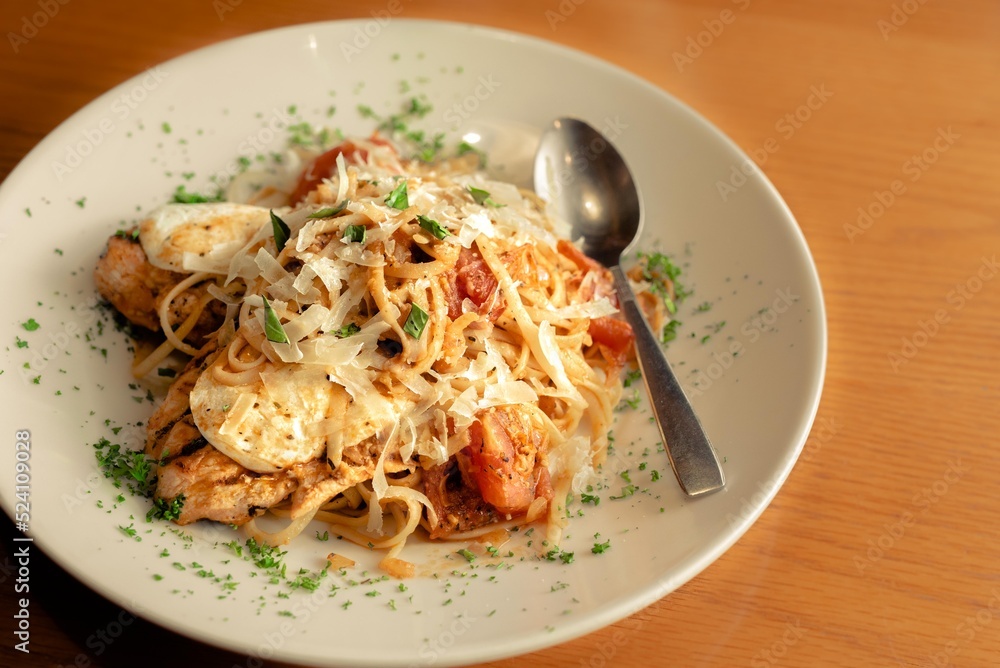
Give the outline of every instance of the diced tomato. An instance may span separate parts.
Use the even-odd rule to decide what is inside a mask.
[[[301,175],[291,198],[292,203],[299,203],[325,179],[330,177],[336,169],[336,159],[342,154],[352,155],[358,149],[351,141],[345,141],[314,159],[306,168]],[[361,151],[362,157],[367,158],[367,151]]]
[[[362,160],[367,160],[368,151],[360,149],[351,141],[345,141],[317,157],[307,166],[301,175],[296,187],[291,196],[293,205],[300,202],[325,179],[330,177],[336,170],[336,160],[339,155],[344,154],[346,161],[357,153]],[[369,138],[371,142],[386,146],[392,146],[389,142],[376,134]]]
[[[574,244],[564,239],[560,239],[557,243],[557,251],[575,263],[579,269],[585,272],[590,271],[606,271],[606,268],[598,262],[585,254]]]
[[[603,347],[610,362],[620,367],[624,366],[631,352],[635,337],[633,330],[627,322],[608,316],[602,316],[591,321],[588,331],[595,344]]]
[[[536,471],[537,456],[544,443],[544,434],[533,429],[528,420],[513,407],[500,407],[486,412],[481,419],[470,427],[471,443],[464,450],[472,464],[469,472],[478,486],[483,498],[500,512],[515,515],[526,511],[536,496],[536,492],[551,494],[551,485],[546,476],[544,484],[540,473]]]
[[[449,289],[448,296],[449,316],[453,321],[462,315],[462,305],[465,299],[470,299],[480,310],[485,304],[491,307],[489,318],[495,320],[503,311],[502,301],[493,299],[498,287],[497,280],[478,251],[463,248],[453,270],[449,272]]]

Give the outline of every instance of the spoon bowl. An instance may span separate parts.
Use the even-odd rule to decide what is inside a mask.
[[[620,258],[639,237],[642,221],[642,209],[638,191],[628,168],[618,152],[598,131],[585,122],[570,118],[559,118],[542,136],[535,160],[535,190],[542,198],[554,204],[560,217],[572,225],[574,241],[582,238],[582,250],[590,257],[609,267],[619,264]]]
[[[714,449],[666,359],[655,335],[645,319],[620,265],[622,254],[629,252],[640,236],[643,217],[638,189],[624,160],[608,139],[587,123],[574,118],[558,118],[542,136],[535,159],[534,174],[536,192],[553,206],[557,217],[571,224],[573,241],[580,241],[583,253],[611,269],[622,313],[635,333],[635,348],[644,383],[674,472],[683,491],[691,497],[724,488],[725,477]]]

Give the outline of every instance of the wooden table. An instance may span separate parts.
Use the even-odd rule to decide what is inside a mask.
[[[796,214],[820,269],[828,311],[830,339],[826,389],[807,451],[770,508],[737,545],[693,581],[635,616],[579,640],[494,666],[738,666],[988,666],[1000,664],[1000,515],[998,435],[1000,431],[1000,283],[996,258],[1000,243],[1000,5],[994,0],[843,0],[836,2],[785,0],[560,0],[468,3],[424,0],[405,4],[405,15],[481,23],[526,33],[582,49],[639,74],[697,109],[755,157]],[[385,6],[385,0],[268,2],[4,0],[0,8],[0,99],[0,175],[4,175],[58,123],[108,88],[159,62],[212,42],[276,26],[323,19],[366,17]],[[170,665],[244,666],[245,658],[196,643],[141,621],[99,657],[94,654],[92,619],[112,619],[118,610],[49,563],[34,564],[31,657],[12,651],[10,614],[3,613],[2,665],[159,665],[149,656],[170,656]],[[0,610],[14,610],[12,577],[0,568]],[[12,525],[5,519],[0,564],[10,567]]]

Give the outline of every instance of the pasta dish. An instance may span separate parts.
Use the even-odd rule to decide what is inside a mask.
[[[420,529],[432,539],[470,539],[532,522],[544,522],[550,543],[556,543],[565,521],[566,497],[584,486],[604,457],[613,412],[622,392],[621,373],[632,354],[632,330],[619,318],[610,273],[558,234],[534,194],[483,177],[471,155],[433,163],[404,159],[394,145],[377,135],[346,141],[324,154],[303,154],[276,176],[236,178],[225,201],[164,204],[134,229],[112,236],[94,274],[100,293],[134,324],[159,333],[160,341],[137,354],[133,375],[165,374],[177,352],[190,357],[147,424],[146,454],[157,463],[156,500],[175,505],[174,521],[182,525],[203,519],[241,526],[249,536],[272,545],[285,543],[316,519],[344,538],[385,552],[381,567],[398,577],[412,574],[414,566],[400,557],[408,537]],[[266,513],[284,519],[284,529],[269,533],[257,520]]]

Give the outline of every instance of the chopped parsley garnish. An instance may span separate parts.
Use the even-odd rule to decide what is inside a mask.
[[[437,155],[444,146],[444,133],[436,133],[430,142],[423,141],[423,133],[419,133],[419,139],[411,132],[407,136],[420,144],[422,147],[417,156],[421,160],[425,162],[430,162],[434,160]]]
[[[304,121],[297,124],[293,124],[288,127],[289,137],[288,141],[289,145],[308,146],[313,142],[314,129],[310,123]]]
[[[411,128],[408,124],[415,119],[420,119],[427,115],[432,109],[431,105],[416,98],[412,98],[402,112],[382,118],[368,105],[358,105],[357,109],[359,114],[364,118],[374,119],[379,122],[378,129],[383,132],[398,139],[404,139],[412,143],[417,151],[416,157],[423,161],[428,162],[434,160],[444,146],[445,133],[441,132],[434,133],[429,139],[426,131]]]
[[[20,325],[27,331],[33,331],[38,330],[40,326],[38,322],[34,318],[30,318]]]
[[[290,236],[290,229],[284,221],[271,210],[269,212],[273,230],[273,234],[278,253],[283,250]]]
[[[311,214],[307,217],[311,219],[316,219],[330,217],[334,216],[344,210],[349,202],[350,201],[346,199],[335,207],[329,207],[323,208]]]
[[[682,323],[677,320],[672,320],[664,326],[662,333],[662,342],[667,343],[677,338],[676,328]]]
[[[629,484],[622,488],[620,496],[611,496],[610,498],[614,500],[624,499],[633,495],[638,491],[638,487],[633,484]]]
[[[248,538],[245,544],[249,558],[258,568],[262,568],[275,575],[283,575],[285,568],[282,559],[286,553],[265,543],[258,543],[254,538]],[[240,555],[242,550],[236,553]]]
[[[75,201],[75,204],[81,209],[85,207],[86,199],[88,198],[84,197],[79,198],[81,199]]]
[[[600,499],[598,496],[585,493],[581,493],[580,499],[582,503],[590,503],[596,506],[600,504]]]
[[[444,240],[450,233],[436,221],[422,215],[418,215],[417,218],[421,228],[429,232],[438,239]]]
[[[641,402],[641,396],[638,391],[634,391],[631,397],[623,398],[616,409],[620,411],[625,409],[627,407],[633,409],[637,409]]]
[[[265,314],[265,332],[267,340],[276,343],[289,343],[289,340],[282,326],[279,318],[268,302],[266,298],[263,299]]]
[[[16,344],[17,348],[27,348],[28,346],[28,342],[24,340],[20,339],[21,338],[17,336],[15,337],[16,341]]]
[[[316,536],[317,540],[325,542],[329,540],[329,532],[328,530],[321,534],[317,531],[316,532]]]
[[[602,554],[610,548],[610,538],[608,540],[602,543],[594,543],[591,551],[595,554]]]
[[[567,564],[572,563],[575,553],[563,551],[557,547],[550,550],[543,555],[543,558],[549,561],[554,561],[559,560]]]
[[[635,382],[642,378],[642,374],[640,370],[636,369],[628,371],[625,378],[623,383],[623,387],[628,388]]]
[[[706,312],[710,310],[712,306],[711,302],[705,301],[698,305],[695,309],[695,313],[702,312]]]
[[[224,195],[221,189],[213,196],[208,196],[197,193],[191,193],[187,192],[183,184],[177,187],[172,197],[172,202],[189,204],[194,203],[202,203],[223,201]]]
[[[488,191],[470,186],[467,189],[477,204],[497,208],[504,206],[494,201]]]
[[[162,126],[162,130],[165,134],[169,134],[172,132],[172,128],[170,124],[167,122],[163,122],[161,128]]]
[[[137,541],[141,541],[141,537],[137,537],[137,532],[134,528],[134,524],[131,524],[127,527],[121,525],[120,524],[118,528],[128,537],[136,539]]]
[[[301,569],[298,576],[286,584],[293,589],[301,588],[310,591],[314,591],[318,589],[322,581],[327,575],[328,571],[324,569],[315,576],[310,576],[309,570]]]
[[[469,550],[464,548],[457,551],[456,553],[465,558],[467,562],[472,563],[476,559],[476,555]]]
[[[334,332],[338,338],[346,338],[361,331],[361,327],[354,323],[349,323],[343,326]]]
[[[419,339],[428,321],[429,317],[428,313],[423,310],[420,306],[414,303],[403,327],[404,332],[405,332],[415,339]]]
[[[114,235],[119,238],[130,239],[134,241],[139,239],[140,232],[138,226],[130,232],[125,230],[117,230]]]
[[[181,514],[185,499],[185,495],[182,493],[168,501],[162,498],[158,498],[154,499],[153,507],[147,513],[146,517],[149,522],[154,518],[161,518],[165,520],[175,520],[179,518]]]
[[[457,154],[460,156],[470,153],[474,154],[478,157],[480,168],[485,168],[487,164],[487,157],[484,151],[479,149],[465,141],[463,141],[458,145]]]
[[[123,450],[119,444],[113,444],[105,438],[102,438],[92,446],[96,449],[95,456],[106,478],[111,479],[116,487],[121,488],[124,483],[132,494],[147,497],[151,496],[155,487],[155,475],[151,475],[151,461],[147,459],[143,452],[127,450]]]
[[[366,227],[362,225],[350,225],[345,228],[343,239],[347,241],[347,242],[364,243],[366,235]]]
[[[415,97],[411,99],[410,104],[406,112],[419,118],[422,118],[428,114],[433,108],[429,103],[423,103],[417,98]]]
[[[642,278],[650,283],[650,292],[661,297],[669,313],[676,313],[677,309],[676,303],[683,301],[690,293],[680,282],[678,278],[681,273],[681,268],[674,263],[668,255],[657,252],[647,254],[639,252],[637,256],[642,273]]]
[[[386,204],[395,209],[399,210],[403,210],[409,207],[408,199],[407,182],[403,179],[390,194],[385,199]]]

